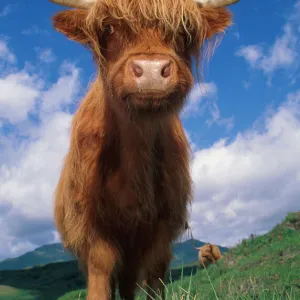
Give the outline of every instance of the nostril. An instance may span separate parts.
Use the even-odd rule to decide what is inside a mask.
[[[161,75],[165,78],[169,77],[171,74],[171,62],[168,63],[162,68]]]
[[[136,77],[141,77],[143,74],[143,70],[140,66],[135,63],[132,63],[132,68],[133,72]]]

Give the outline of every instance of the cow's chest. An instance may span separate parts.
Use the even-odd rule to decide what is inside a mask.
[[[161,223],[169,228],[170,234],[175,236],[178,230],[183,226],[185,219],[185,208],[182,204],[180,192],[180,186],[177,190],[178,182],[178,172],[171,170],[170,160],[165,157],[163,149],[157,145],[154,152],[150,153],[142,150],[138,153],[133,153],[125,158],[121,157],[118,164],[109,172],[105,182],[105,199],[102,200],[105,205],[105,222],[104,226],[109,226],[109,229],[124,248],[128,244],[131,248],[136,243],[148,246],[149,239],[155,238],[157,231],[157,224]],[[109,169],[108,165],[105,169]]]
[[[157,181],[155,174],[160,171],[154,166],[152,165],[148,165],[141,169],[133,169],[128,173],[121,169],[118,170],[110,175],[106,186],[109,197],[120,209],[124,210],[138,208],[141,204],[143,207],[151,205],[151,206],[155,205],[155,199],[159,190],[160,185]]]
[[[111,173],[107,179],[106,184],[107,193],[114,208],[120,216],[129,217],[131,216],[137,219],[148,220],[154,220],[158,217],[163,204],[160,200],[159,197],[162,191],[164,184],[162,168],[162,161],[158,160],[154,155],[146,157],[143,161],[138,155],[120,166],[118,169]]]

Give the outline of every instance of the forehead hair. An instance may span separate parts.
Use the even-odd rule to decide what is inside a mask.
[[[127,26],[134,32],[138,34],[142,28],[150,27],[159,29],[159,30],[164,37],[168,36],[169,38],[176,39],[177,34],[185,32],[188,36],[198,40],[204,36],[204,32],[206,27],[204,21],[194,0],[98,0],[91,9],[87,19],[87,25],[94,26],[96,22],[98,26],[102,27],[107,18],[117,21]]]

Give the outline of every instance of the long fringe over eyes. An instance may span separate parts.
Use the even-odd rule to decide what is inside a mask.
[[[91,10],[89,17],[91,21],[97,18],[99,23],[103,23],[103,19],[109,15],[114,19],[126,22],[134,32],[138,32],[142,26],[153,25],[153,21],[158,21],[158,27],[166,34],[173,34],[175,38],[182,25],[188,33],[201,30],[202,21],[197,8],[197,5],[194,0],[98,0]],[[98,19],[101,15],[102,19]]]
[[[143,27],[150,27],[159,29],[163,37],[175,42],[179,34],[187,34],[187,46],[192,46],[191,50],[191,55],[195,57],[197,68],[198,69],[200,59],[208,59],[217,45],[218,40],[213,40],[207,41],[205,40],[209,27],[207,16],[214,18],[216,14],[215,9],[206,9],[200,10],[197,3],[193,0],[97,0],[91,8],[87,18],[87,31],[92,40],[94,50],[95,50],[100,61],[98,63],[105,69],[105,62],[102,56],[99,46],[99,37],[97,33],[97,29],[103,30],[105,25],[105,20],[108,18],[118,21],[125,25],[138,35]],[[200,53],[201,47],[205,48]],[[205,42],[205,47],[202,46]]]

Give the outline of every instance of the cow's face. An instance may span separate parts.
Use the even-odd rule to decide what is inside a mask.
[[[193,83],[191,68],[191,56],[198,57],[204,41],[213,37],[216,33],[224,31],[231,21],[231,16],[225,8],[205,8],[191,0],[134,0],[120,1],[100,0],[89,10],[71,10],[58,13],[54,18],[54,25],[57,30],[65,34],[72,39],[88,46],[92,49],[107,90],[107,97],[111,106],[115,111],[125,113],[129,111],[144,114],[179,112],[187,95],[191,88]],[[160,6],[164,2],[164,7]]]

